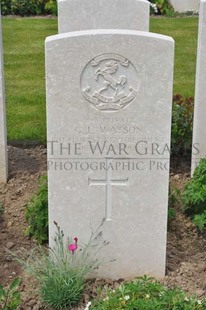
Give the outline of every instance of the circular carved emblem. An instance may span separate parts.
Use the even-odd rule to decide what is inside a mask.
[[[139,86],[139,79],[136,70],[130,61],[126,58],[122,56],[115,54],[104,54],[94,58],[87,64],[83,70],[81,77],[81,87],[84,98],[97,109],[104,111],[117,111],[122,109],[129,105],[133,101],[137,95]]]

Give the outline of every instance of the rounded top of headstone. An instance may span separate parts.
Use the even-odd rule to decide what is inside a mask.
[[[114,0],[110,1],[106,0],[89,0],[85,1],[79,0],[59,0],[58,3],[58,32],[63,33],[73,31],[77,31],[95,29],[123,29],[134,30],[149,31],[149,27],[150,5],[148,1],[144,0],[122,0]]]

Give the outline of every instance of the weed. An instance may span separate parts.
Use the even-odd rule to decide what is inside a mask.
[[[196,226],[197,226],[201,233],[202,231],[203,233],[204,228],[206,225],[206,210],[202,213],[194,216],[193,221]]]
[[[184,99],[181,95],[177,94],[173,99],[173,104],[172,123],[171,146],[171,151],[172,155],[181,156],[186,155],[191,153],[192,138],[193,116],[193,112],[194,102],[193,98],[188,98]]]
[[[3,205],[0,201],[0,216],[3,215],[4,211]]]
[[[38,190],[37,195],[32,197],[31,201],[28,204],[26,208],[26,212],[25,214],[26,220],[29,226],[28,227],[26,231],[26,235],[29,236],[33,236],[37,241],[40,244],[48,241],[48,193],[47,176],[44,176],[39,179],[39,186]]]
[[[21,302],[20,294],[18,290],[18,287],[20,283],[20,279],[19,278],[15,278],[7,289],[3,287],[4,286],[0,284],[0,305],[1,309],[6,310],[18,310]]]
[[[198,166],[194,172],[193,177],[186,185],[182,196],[183,208],[184,212],[192,218],[194,222],[202,232],[206,224],[206,158],[200,160],[200,162]]]
[[[131,282],[121,284],[117,290],[111,290],[107,289],[105,298],[91,301],[89,305],[89,309],[94,310],[121,310],[125,309],[136,310],[136,309],[143,310],[163,310],[167,309],[174,310],[178,309],[181,310],[204,310],[206,306],[206,300],[199,300],[195,297],[188,298],[185,293],[181,290],[177,288],[173,289],[169,289],[165,287],[159,283],[153,278],[149,278],[145,276],[144,277],[140,277]]]

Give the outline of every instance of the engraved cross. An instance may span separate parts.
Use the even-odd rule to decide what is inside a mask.
[[[111,221],[112,219],[112,186],[124,186],[128,185],[128,179],[130,178],[122,179],[112,179],[112,173],[110,169],[106,170],[106,179],[88,179],[89,185],[98,186],[105,186],[106,193],[105,204],[105,218],[107,221]]]

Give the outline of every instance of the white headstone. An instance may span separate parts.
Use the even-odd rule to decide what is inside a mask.
[[[161,278],[165,273],[169,167],[169,155],[173,74],[173,55],[174,43],[172,38],[145,32],[118,30],[91,30],[58,35],[47,38],[46,43],[47,114],[49,193],[49,211],[50,241],[51,246],[55,231],[54,220],[58,223],[66,235],[77,236],[82,243],[87,241],[91,235],[90,222],[94,229],[105,219],[102,229],[102,239],[110,242],[109,246],[99,253],[99,258],[105,260],[116,259],[116,261],[100,268],[97,272],[98,277],[115,279],[123,277],[128,278],[144,274],[149,274]]]
[[[132,30],[149,31],[149,21],[150,5],[147,0],[100,0],[89,0],[85,1],[79,0],[59,0],[58,3],[58,32],[61,33],[84,30],[95,29],[125,29]]]
[[[7,181],[8,173],[7,152],[7,146],[6,127],[6,122],[5,101],[4,80],[3,58],[2,33],[1,19],[0,22],[0,184],[1,182],[5,182]],[[0,19],[1,17],[1,11],[0,13]]]
[[[170,0],[170,2],[173,6],[175,10],[175,11],[180,12],[197,12],[199,10],[199,6],[200,0]]]
[[[195,95],[194,113],[193,126],[193,136],[192,159],[192,175],[201,158],[206,157],[206,121],[205,123],[206,117],[206,91],[205,87],[206,73],[206,60],[205,56],[206,50],[206,0],[200,0],[199,23],[198,43],[197,52],[196,76]]]

